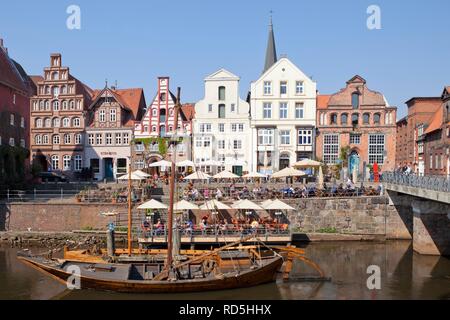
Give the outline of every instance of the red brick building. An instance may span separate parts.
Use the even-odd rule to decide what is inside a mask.
[[[31,128],[31,149],[33,161],[39,165],[43,171],[63,171],[68,175],[81,170],[79,163],[83,163],[85,120],[85,115],[92,99],[92,90],[70,74],[69,68],[62,66],[62,59],[61,54],[51,54],[50,59],[50,66],[45,68],[43,77],[37,76],[33,78],[37,87],[37,94],[31,98],[31,114],[30,118]]]
[[[441,97],[414,97],[406,102],[408,109],[408,115],[397,122],[397,134],[396,165],[397,167],[410,166],[414,173],[424,174],[424,161],[422,153],[423,149],[418,137],[423,133],[423,128],[429,125],[434,115],[440,107],[442,103]]]
[[[423,144],[425,168],[425,175],[441,175],[450,176],[450,87],[445,87],[441,97],[442,101],[441,105],[432,117],[430,123],[423,133]]]
[[[353,173],[353,168],[357,168],[358,173],[362,174],[364,162],[368,165],[378,164],[383,171],[393,170],[395,165],[395,145],[396,127],[395,123],[397,108],[389,106],[383,94],[369,89],[366,84],[366,80],[357,75],[348,81],[346,87],[333,95],[317,95],[317,121],[316,154],[319,159],[328,164],[337,164],[340,160],[341,148],[349,147],[346,156],[349,161],[349,170]]]
[[[29,156],[29,110],[30,96],[34,95],[35,88],[33,83],[19,63],[9,57],[8,51],[3,45],[3,40],[0,38],[0,187],[13,186],[24,182],[29,166],[26,160]]]

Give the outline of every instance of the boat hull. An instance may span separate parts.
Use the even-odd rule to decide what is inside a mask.
[[[208,291],[223,290],[249,287],[271,282],[275,280],[277,272],[281,267],[283,262],[282,258],[277,256],[266,260],[262,265],[252,270],[246,270],[238,274],[233,273],[225,274],[218,278],[212,277],[197,279],[168,281],[146,280],[125,280],[103,279],[99,277],[82,275],[80,277],[81,288],[128,293],[178,293]],[[82,266],[82,263],[67,263],[64,268],[52,266],[36,258],[28,257],[19,257],[20,260],[36,269],[49,275],[66,285],[68,278],[73,275],[65,270],[69,266]]]

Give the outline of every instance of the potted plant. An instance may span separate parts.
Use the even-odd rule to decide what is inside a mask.
[[[114,191],[112,194],[112,198],[111,200],[113,204],[116,204],[117,203],[117,199],[119,194],[117,191]]]

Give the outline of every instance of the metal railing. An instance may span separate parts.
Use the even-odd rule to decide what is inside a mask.
[[[383,181],[387,183],[395,184],[424,189],[436,191],[441,192],[450,192],[450,178],[445,176],[430,176],[432,175],[421,176],[414,174],[406,174],[398,172],[383,172]]]

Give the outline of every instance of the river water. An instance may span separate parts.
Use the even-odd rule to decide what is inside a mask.
[[[0,299],[163,299],[255,299],[259,300],[270,299],[423,299],[450,299],[450,259],[441,257],[422,256],[412,252],[412,244],[407,241],[394,241],[385,243],[338,242],[328,243],[316,243],[305,245],[297,245],[304,247],[308,257],[320,265],[331,281],[319,282],[309,281],[283,282],[279,280],[273,283],[251,288],[203,293],[177,294],[121,294],[88,290],[69,291],[58,282],[19,262],[16,257],[17,249],[6,247],[0,247]],[[369,290],[367,286],[367,268],[372,265],[379,266],[381,273],[381,290]],[[309,276],[314,275],[311,269],[301,263],[294,263],[294,272],[295,276]],[[33,254],[45,249],[34,248]]]

